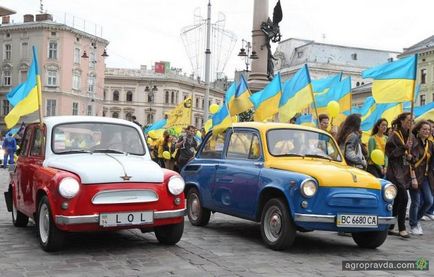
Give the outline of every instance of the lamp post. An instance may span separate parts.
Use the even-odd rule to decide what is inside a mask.
[[[153,118],[151,118],[152,113],[151,104],[152,103],[154,103],[155,95],[156,92],[158,92],[158,89],[156,85],[151,82],[152,83],[148,86],[146,86],[144,91],[148,93],[147,98],[149,105],[147,117],[147,124],[153,123]]]
[[[257,59],[258,59],[258,57],[256,53],[256,51],[252,51],[252,46],[250,42],[243,39],[242,40],[242,45],[239,52],[238,56],[244,59],[245,67],[246,67],[245,72],[249,72],[250,60]]]

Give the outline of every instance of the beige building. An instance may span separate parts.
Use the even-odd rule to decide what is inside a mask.
[[[137,120],[143,125],[151,124],[159,120],[164,118],[165,114],[182,102],[186,98],[191,96],[193,101],[192,119],[191,123],[197,127],[203,127],[204,97],[206,87],[203,82],[190,78],[174,71],[170,71],[166,73],[155,73],[154,68],[148,69],[145,65],[138,69],[107,68],[105,74],[104,101],[103,115],[106,116],[130,120],[133,115],[136,116]],[[211,85],[209,99],[209,105],[214,103],[220,105],[223,103],[225,90]]]
[[[0,120],[4,127],[4,116],[9,113],[11,107],[6,98],[6,94],[14,87],[26,80],[28,70],[32,61],[32,45],[38,48],[38,54],[39,68],[41,77],[43,101],[42,106],[44,116],[63,115],[102,115],[105,64],[104,59],[105,49],[108,45],[108,41],[100,37],[92,35],[75,28],[53,21],[51,14],[43,14],[31,15],[24,15],[24,23],[11,23],[8,16],[2,17],[2,24],[0,28],[0,73],[1,77],[0,84]]]

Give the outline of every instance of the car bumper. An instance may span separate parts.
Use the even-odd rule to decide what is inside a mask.
[[[336,223],[336,216],[334,215],[309,214],[307,214],[295,213],[294,217],[294,221],[297,222],[319,223]],[[394,217],[386,217],[378,216],[378,225],[385,225],[395,224],[396,222],[396,218]]]
[[[61,225],[69,225],[84,224],[88,224],[99,223],[100,219],[99,213],[92,215],[69,216],[57,215],[55,216],[55,220],[56,224]],[[186,208],[182,209],[175,210],[157,211],[154,212],[154,220],[176,218],[185,216],[186,212]]]

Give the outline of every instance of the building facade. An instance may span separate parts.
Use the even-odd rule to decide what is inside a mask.
[[[147,125],[164,118],[165,115],[188,97],[192,96],[192,117],[191,121],[194,126],[199,127],[203,127],[204,102],[206,87],[204,83],[181,74],[177,71],[170,71],[166,73],[156,73],[153,68],[149,69],[144,65],[139,69],[107,68],[105,74],[104,101],[103,116],[119,118],[130,120],[133,114],[142,125]],[[212,84],[210,89],[209,98],[209,105],[214,104],[222,105],[224,97],[224,87]]]
[[[400,57],[403,57],[411,55],[417,54],[417,67],[416,84],[420,84],[420,92],[415,102],[416,105],[424,105],[433,101],[434,101],[434,36],[433,36],[421,41],[410,47],[404,49],[404,51]]]
[[[275,63],[275,71],[280,72],[282,80],[290,79],[305,63],[309,68],[311,79],[319,79],[342,72],[344,77],[351,76],[352,80],[352,87],[357,87],[365,84],[368,81],[361,78],[361,72],[367,68],[394,60],[400,52],[379,50],[320,43],[310,40],[290,38],[279,43],[273,56],[277,59]]]
[[[50,14],[38,14],[36,15],[24,15],[24,23],[9,23],[9,17],[4,17],[0,29],[0,72],[1,76],[0,85],[0,120],[4,126],[4,116],[8,114],[11,108],[6,98],[6,94],[14,87],[26,80],[28,70],[32,61],[32,45],[37,49],[42,88],[42,108],[44,116],[65,115],[102,115],[105,64],[103,55],[108,44],[107,40],[90,34],[60,23],[54,22]],[[29,117],[35,119],[39,116],[34,114]]]

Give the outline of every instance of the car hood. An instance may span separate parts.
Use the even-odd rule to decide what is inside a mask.
[[[164,177],[163,170],[154,162],[149,160],[143,156],[113,154],[96,153],[92,154],[78,154],[58,155],[49,158],[44,161],[44,167],[51,167],[68,171],[79,175],[83,184],[107,183],[120,182],[141,182],[162,183]],[[125,175],[130,177],[123,178]]]
[[[362,170],[339,163],[326,160],[319,160],[306,158],[304,159],[287,159],[277,160],[265,163],[266,167],[297,172],[308,175],[316,179],[321,187],[355,187],[360,188],[381,189],[381,185],[380,180],[367,172]]]

